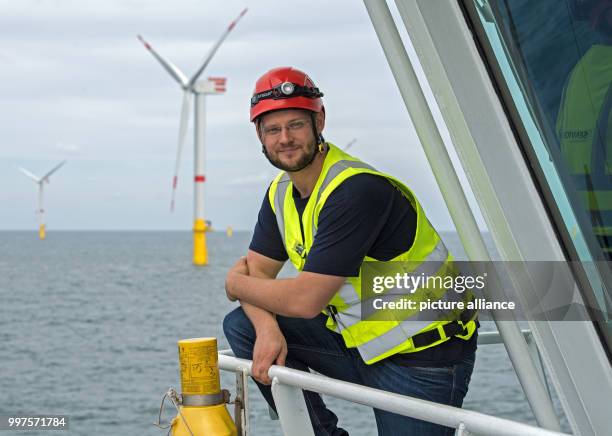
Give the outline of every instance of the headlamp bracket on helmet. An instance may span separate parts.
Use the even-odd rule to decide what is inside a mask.
[[[299,97],[304,97],[312,99],[323,97],[324,93],[320,92],[318,88],[314,87],[301,86],[291,82],[284,82],[268,90],[255,94],[251,99],[251,107],[257,105],[261,100],[272,99],[276,100]]]

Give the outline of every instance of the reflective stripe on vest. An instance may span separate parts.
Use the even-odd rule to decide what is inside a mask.
[[[277,182],[277,186],[273,202],[274,206],[273,209],[275,213],[276,218],[281,237],[286,249],[285,236],[284,211],[284,200],[290,186],[290,179],[286,172],[282,172]]]
[[[440,239],[435,249],[425,261],[416,269],[409,274],[413,276],[423,276],[425,281],[430,277],[434,277],[445,265],[449,253]],[[349,304],[347,300],[343,300],[351,306],[335,316],[339,321],[342,320],[342,325],[340,329],[350,328],[353,325],[361,321],[361,301],[354,287],[350,284],[346,284],[342,287],[350,288],[350,292],[348,289],[343,290],[347,296],[351,292],[354,300]],[[456,292],[446,292],[440,300],[447,301],[463,301],[462,295]],[[397,289],[390,289],[381,295],[389,294],[402,295],[401,291]],[[431,314],[421,316],[421,312],[417,310],[416,319],[427,319],[431,320]],[[354,296],[357,297],[356,301]]]
[[[285,238],[284,211],[283,206],[289,185],[290,179],[286,172],[282,172],[278,183],[278,187],[275,192],[273,199],[274,209],[279,230],[286,249],[287,249]],[[365,168],[376,171],[373,167],[363,162],[342,160],[335,163],[329,170],[318,191],[317,204],[320,199],[322,192],[328,187],[332,180],[342,172],[348,168]],[[312,230],[313,238],[316,233],[315,221],[313,219],[312,224]],[[275,212],[280,210],[280,214]]]
[[[302,270],[306,257],[296,254],[295,247],[303,243],[306,255],[313,244],[318,225],[318,217],[329,195],[345,180],[353,175],[365,173],[386,178],[413,205],[417,218],[416,232],[412,247],[392,260],[411,262],[411,270],[406,273],[427,277],[444,275],[454,271],[452,257],[427,219],[416,197],[402,182],[377,170],[347,154],[330,143],[321,172],[303,212],[300,223],[292,192],[293,186],[286,173],[279,174],[270,187],[269,200],[276,217],[285,248],[291,261],[298,270]],[[333,307],[327,324],[329,328],[342,334],[347,347],[357,347],[364,361],[371,364],[397,352],[413,352],[436,345],[438,342],[415,349],[410,337],[418,332],[432,330],[459,318],[460,313],[451,314],[440,311],[408,314],[406,318],[379,321],[361,320],[362,300],[361,275],[354,277],[348,277],[346,282],[333,297],[329,303]],[[462,300],[466,297],[452,290],[426,288],[409,298],[417,302],[433,296],[432,300],[449,301]],[[475,321],[470,321],[467,335],[457,335],[468,340],[475,330]],[[375,260],[366,257],[364,261]]]

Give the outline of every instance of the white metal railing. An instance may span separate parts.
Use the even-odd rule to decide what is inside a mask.
[[[305,389],[356,403],[457,429],[455,435],[463,436],[479,434],[486,435],[493,434],[503,436],[528,435],[539,436],[568,435],[565,434],[481,413],[401,395],[298,370],[275,365],[270,368],[268,374],[272,381],[272,390],[282,430],[285,435],[306,436],[314,435],[302,392]],[[233,357],[231,350],[221,350],[219,354],[219,368],[245,376],[251,374],[252,361]],[[494,332],[485,336],[487,343],[494,339]]]

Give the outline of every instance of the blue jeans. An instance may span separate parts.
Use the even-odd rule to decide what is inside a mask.
[[[474,355],[455,365],[444,367],[413,367],[400,365],[391,357],[371,365],[366,365],[356,349],[349,349],[345,346],[341,335],[328,330],[325,326],[326,317],[322,314],[313,319],[292,318],[277,316],[277,320],[288,344],[286,366],[305,371],[310,368],[326,376],[387,391],[460,407],[467,392],[474,363]],[[391,436],[406,435],[424,436],[453,435],[454,429],[380,410],[374,409],[375,416],[379,435]],[[225,316],[223,327],[226,337],[235,355],[240,358],[251,359],[256,335],[252,324],[241,308],[237,308]],[[328,409],[319,394],[304,390],[305,400],[316,435],[349,435],[344,429],[338,427],[338,417]],[[268,404],[276,411],[270,387],[257,383]]]

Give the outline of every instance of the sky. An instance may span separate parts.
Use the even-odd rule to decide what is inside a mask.
[[[193,223],[193,137],[190,129],[181,164],[175,212],[170,213],[171,182],[175,158],[182,94],[181,89],[136,38],[139,33],[158,51],[190,77],[200,65],[213,44],[244,7],[250,8],[219,50],[202,76],[227,77],[227,93],[206,97],[206,216],[217,229],[252,230],[267,186],[276,173],[260,151],[260,145],[248,117],[250,96],[256,79],[273,66],[294,66],[307,72],[325,95],[327,140],[341,147],[356,139],[350,153],[405,182],[414,190],[433,224],[441,230],[454,229],[363,3],[357,0],[314,0],[295,2],[276,0],[178,0],[171,2],[140,0],[0,0],[0,203],[0,230],[37,229],[37,185],[18,171],[19,165],[40,176],[64,159],[68,160],[45,187],[46,222],[48,230],[190,230]]]

